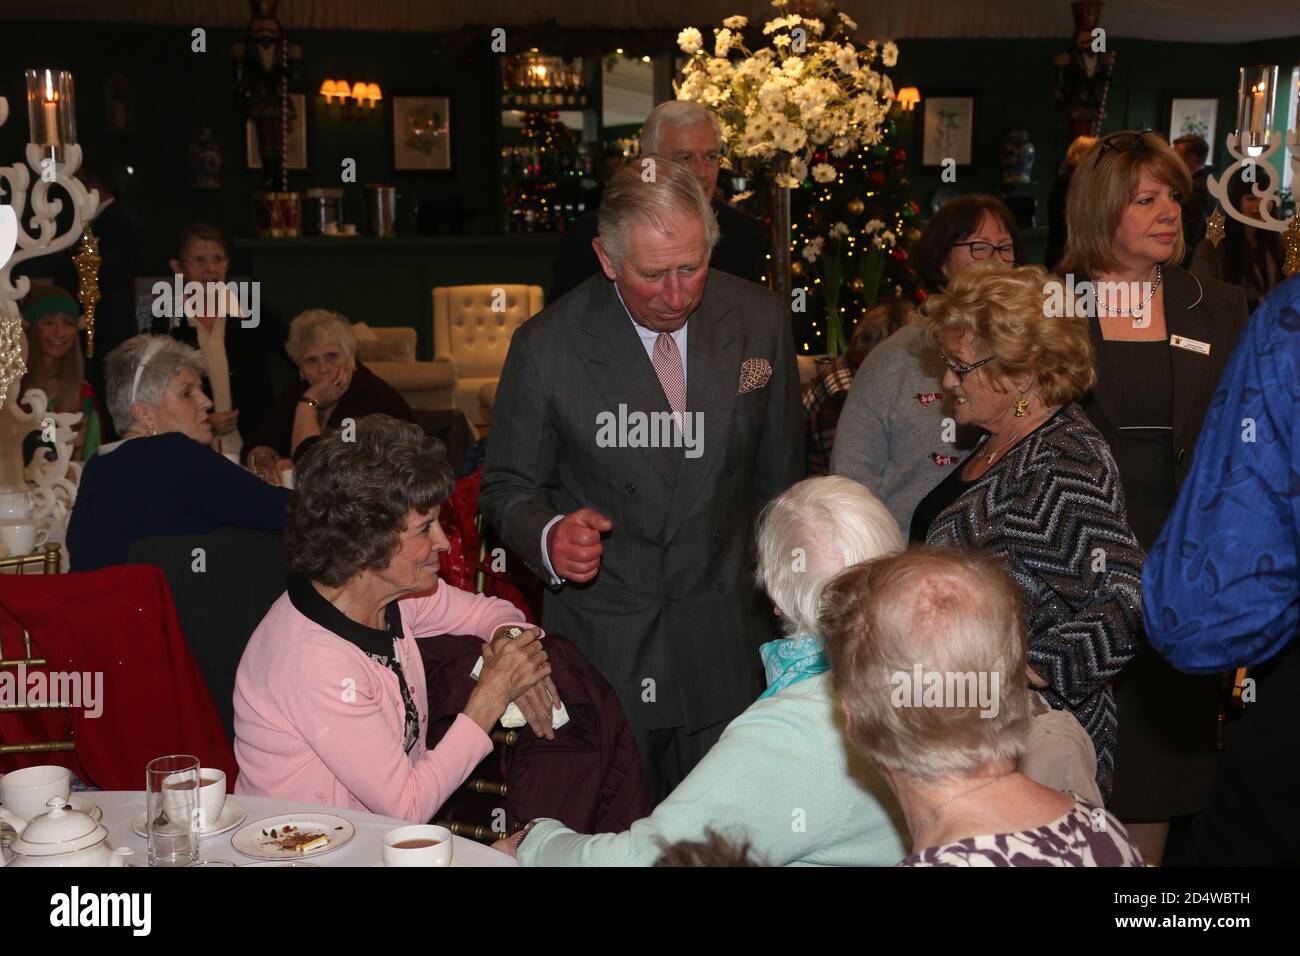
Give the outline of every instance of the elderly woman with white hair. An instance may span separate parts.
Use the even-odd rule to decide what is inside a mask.
[[[67,535],[72,571],[88,571],[126,562],[130,546],[137,538],[200,534],[228,525],[279,533],[284,523],[287,491],[270,487],[211,448],[215,432],[209,419],[214,403],[201,389],[205,365],[202,353],[167,336],[140,335],[126,341],[107,355],[105,362],[107,406],[122,440],[102,446],[84,468]]]
[[[282,392],[258,427],[250,435],[244,446],[246,464],[268,483],[279,485],[281,472],[296,462],[327,428],[340,427],[345,419],[357,420],[371,413],[382,413],[402,420],[413,421],[412,411],[399,392],[360,363],[356,357],[358,341],[349,319],[339,313],[315,308],[298,315],[290,325],[286,351],[299,370],[300,380]]]
[[[652,814],[623,832],[581,836],[554,820],[538,820],[497,846],[527,866],[652,866],[667,843],[704,839],[710,827],[725,826],[725,835],[747,840],[755,852],[772,865],[892,865],[904,855],[900,811],[877,770],[851,760],[838,727],[816,622],[821,586],[844,567],[903,549],[899,526],[879,501],[861,485],[843,477],[819,477],[800,482],[769,503],[758,520],[758,579],[779,611],[787,636],[759,648],[767,673],[767,690],[727,727],[714,747]]]
[[[1020,762],[1028,747],[1032,691],[1025,680],[1027,637],[1020,592],[995,557],[980,551],[916,548],[848,569],[823,588],[821,622],[836,696],[851,746],[883,772],[902,805],[913,850],[900,866],[1143,866],[1143,856],[1114,815],[1074,794],[1046,787],[1021,772]]]

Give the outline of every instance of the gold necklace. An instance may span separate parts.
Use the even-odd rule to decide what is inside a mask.
[[[948,798],[937,805],[920,821],[912,833],[914,839],[935,816],[941,810],[951,803],[960,798],[972,795],[1013,774],[1016,771],[1009,771],[968,790],[959,793]]]
[[[996,456],[1006,449],[1013,443],[1032,431],[1032,427],[1023,430],[1012,438],[990,453],[986,458],[987,464],[992,464]]]

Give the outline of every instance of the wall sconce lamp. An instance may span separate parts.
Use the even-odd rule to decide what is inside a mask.
[[[896,100],[902,110],[910,112],[914,110],[916,105],[920,102],[921,96],[918,88],[913,86],[900,89],[897,94]]]
[[[326,100],[328,106],[337,98],[342,105],[350,105],[347,100],[351,99],[358,108],[368,103],[371,109],[375,108],[377,102],[383,99],[382,90],[377,83],[359,81],[351,85],[345,80],[326,79],[322,82],[319,92]]]

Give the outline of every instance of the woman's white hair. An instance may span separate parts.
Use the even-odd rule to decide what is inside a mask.
[[[129,338],[105,357],[105,386],[107,407],[118,434],[125,434],[135,423],[130,407],[137,402],[152,405],[158,405],[175,375],[186,367],[192,368],[201,378],[206,374],[207,368],[202,352],[166,335],[146,335]]]
[[[865,486],[842,476],[818,476],[801,481],[767,504],[758,518],[756,579],[782,613],[785,632],[817,634],[821,596],[824,585],[839,572],[852,565],[901,552],[905,546],[898,523],[879,500]]]
[[[617,170],[606,185],[598,211],[598,241],[617,271],[627,252],[628,231],[634,222],[648,222],[667,235],[669,221],[679,217],[700,220],[704,224],[706,265],[719,236],[719,228],[715,214],[697,179],[685,166],[665,158],[646,157]]]
[[[721,149],[722,135],[720,121],[715,113],[697,102],[681,100],[671,100],[660,104],[651,111],[641,129],[639,144],[641,154],[647,156],[661,156],[662,132],[667,128],[677,128],[705,123],[711,124]]]
[[[358,340],[350,321],[340,313],[324,309],[311,309],[300,314],[290,322],[286,351],[293,362],[299,366],[307,350],[320,343],[337,343],[349,361],[354,361],[358,346]]]

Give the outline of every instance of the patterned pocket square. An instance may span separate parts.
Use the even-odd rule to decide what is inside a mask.
[[[772,374],[772,367],[767,360],[759,358],[749,358],[742,363],[738,395],[759,389],[766,385]]]

